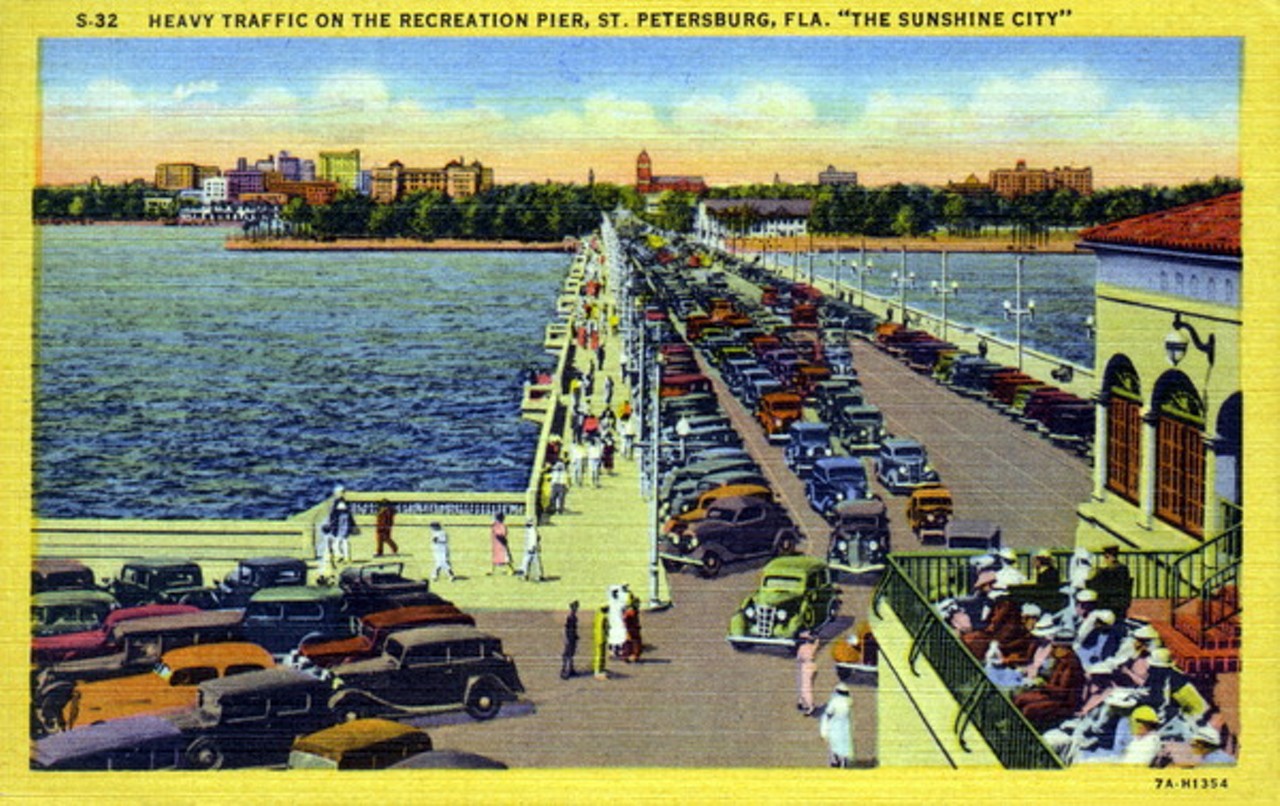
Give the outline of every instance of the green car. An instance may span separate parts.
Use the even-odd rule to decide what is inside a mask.
[[[822,559],[805,555],[787,555],[775,558],[762,569],[759,589],[746,599],[731,619],[727,639],[736,649],[749,649],[756,645],[782,646],[794,649],[801,631],[816,629],[836,617],[839,607],[838,592],[827,564]]]
[[[117,600],[107,592],[96,590],[58,590],[36,593],[31,598],[32,633],[36,636],[48,636],[88,630],[98,627],[109,612],[118,606]]]

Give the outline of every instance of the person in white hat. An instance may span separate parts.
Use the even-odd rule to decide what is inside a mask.
[[[1018,567],[1016,552],[1011,548],[1003,547],[996,553],[1000,566],[996,572],[996,584],[1005,588],[1025,584],[1027,581],[1026,577]]]
[[[439,522],[432,522],[429,526],[429,537],[433,554],[434,566],[431,579],[435,582],[441,573],[446,573],[451,582],[455,581],[456,577],[451,565],[449,541],[447,533]]]
[[[827,742],[830,766],[840,768],[851,768],[855,755],[855,747],[853,735],[851,690],[846,683],[840,682],[836,686],[831,697],[824,706],[819,725],[820,736]]]
[[[1120,763],[1150,767],[1161,751],[1160,720],[1156,710],[1145,704],[1134,709],[1130,719],[1132,739],[1125,748],[1120,758]]]
[[[334,487],[333,498],[326,521],[322,528],[322,533],[328,537],[328,560],[331,565],[336,566],[338,562],[351,562],[350,536],[358,532],[350,503],[345,498],[345,489],[340,483]]]

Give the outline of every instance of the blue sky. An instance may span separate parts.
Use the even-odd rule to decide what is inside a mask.
[[[195,161],[226,165],[240,155],[260,157],[283,148],[308,157],[318,149],[360,147],[367,165],[400,160],[428,166],[459,155],[494,165],[500,181],[583,178],[589,166],[604,180],[628,181],[639,148],[649,149],[659,173],[701,173],[714,183],[784,180],[807,181],[828,164],[862,173],[865,182],[956,180],[1025,158],[1035,166],[1092,164],[1099,184],[1188,181],[1221,173],[1237,175],[1241,56],[1239,39],[715,37],[711,38],[84,39],[44,41],[42,52],[46,182],[149,175],[157,161]]]

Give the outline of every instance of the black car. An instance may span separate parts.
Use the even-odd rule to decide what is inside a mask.
[[[307,566],[304,560],[286,557],[263,557],[241,560],[235,569],[218,584],[214,592],[218,608],[244,608],[255,593],[262,588],[300,586],[307,584]]]
[[[707,511],[704,518],[682,526],[664,535],[660,548],[660,556],[668,571],[676,571],[685,566],[694,566],[704,578],[717,576],[725,563],[793,552],[800,538],[784,509],[775,503],[755,497],[736,496],[718,499]]]
[[[347,719],[381,715],[420,715],[462,709],[476,720],[490,719],[498,714],[504,702],[515,701],[524,690],[514,660],[504,653],[500,639],[471,627],[458,625],[425,627],[405,630],[388,637],[381,656],[337,665],[331,669],[336,690],[329,703],[334,713]]]
[[[279,667],[228,676],[200,683],[197,708],[166,716],[183,732],[186,742],[182,768],[214,769],[231,766],[279,764],[285,762],[296,738],[331,726],[337,720],[328,705],[332,689],[331,682],[303,672]]]
[[[124,564],[117,578],[108,583],[108,589],[123,608],[155,603],[172,603],[193,604],[199,607],[210,607],[215,599],[213,590],[205,586],[201,567],[196,563],[188,560],[156,559],[131,561]]]
[[[374,612],[401,607],[450,604],[448,600],[430,591],[428,582],[424,579],[415,579],[404,576],[405,565],[401,562],[389,561],[355,565],[343,569],[338,580],[338,586],[344,594],[346,612],[356,616],[362,616]]]

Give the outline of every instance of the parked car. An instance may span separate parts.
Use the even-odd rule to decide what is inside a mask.
[[[804,555],[792,555],[773,559],[761,570],[759,589],[744,600],[729,622],[728,640],[737,650],[763,644],[795,648],[800,632],[807,630],[816,630],[837,616],[839,608],[838,592],[826,563],[821,559]]]
[[[359,632],[352,637],[333,640],[304,640],[298,648],[298,659],[305,665],[327,668],[343,663],[375,656],[382,651],[386,638],[399,631],[417,627],[440,625],[475,625],[474,618],[451,604],[406,607],[372,613],[361,618]]]
[[[198,706],[167,716],[183,733],[187,743],[183,753],[183,767],[197,769],[217,769],[227,766],[279,764],[285,762],[296,738],[332,725],[336,720],[328,705],[333,684],[306,673],[286,668],[277,667],[207,681],[199,685]]]
[[[35,594],[31,598],[32,635],[39,637],[79,632],[95,628],[102,623],[108,614],[118,606],[116,599],[108,593],[100,590],[53,590]]]
[[[477,720],[490,719],[498,714],[504,702],[515,701],[524,690],[514,660],[504,653],[500,639],[468,626],[444,626],[404,630],[387,638],[381,656],[342,664],[332,668],[336,690],[329,704],[334,713],[350,719],[385,714],[422,714],[461,709]]]
[[[923,542],[936,539],[943,540],[947,524],[953,511],[953,503],[950,491],[941,485],[920,487],[912,492],[907,505],[907,516],[908,524],[917,540]]]
[[[79,682],[125,677],[147,671],[168,651],[185,646],[241,640],[241,611],[198,611],[190,613],[134,619],[116,624],[108,641],[117,649],[110,654],[75,659],[42,667],[33,674],[32,687],[33,725],[36,730],[52,731],[60,729],[63,709]]]
[[[356,617],[348,608],[345,594],[341,589],[324,586],[290,586],[279,588],[264,588],[253,595],[245,609],[243,633],[246,640],[259,644],[275,655],[282,656],[297,648],[305,640],[347,638],[356,632]]]
[[[688,479],[673,487],[660,508],[660,514],[686,511],[697,507],[697,501],[706,491],[731,485],[752,485],[766,487],[770,484],[769,480],[754,469],[731,471],[712,474],[694,479]]]
[[[396,607],[451,604],[446,600],[429,590],[429,583],[424,579],[414,579],[404,575],[405,563],[398,561],[380,561],[353,565],[343,569],[339,576],[338,585],[345,596],[345,607],[350,614],[359,616]]]
[[[800,396],[789,392],[773,392],[763,396],[760,400],[756,412],[756,417],[763,428],[770,442],[782,442],[788,438],[788,432],[792,424],[802,417],[802,404]]]
[[[815,462],[832,455],[831,436],[828,426],[824,423],[796,422],[790,427],[790,437],[784,450],[784,458],[789,468],[802,479],[809,475]]]
[[[664,533],[660,547],[660,555],[668,571],[676,571],[685,566],[695,566],[703,577],[709,578],[717,575],[725,563],[765,556],[790,553],[795,550],[799,537],[785,511],[771,500],[739,496],[719,499],[707,509],[705,517],[678,530]]]
[[[82,658],[94,657],[113,653],[121,649],[115,642],[117,636],[114,626],[126,621],[157,616],[177,615],[199,611],[193,605],[146,605],[132,608],[121,608],[110,611],[99,625],[87,630],[32,638],[31,662],[40,666]]]
[[[693,508],[671,516],[663,526],[663,533],[679,532],[704,519],[720,500],[737,497],[748,497],[771,503],[774,499],[772,490],[768,486],[747,484],[745,485],[728,485],[708,490],[701,494]]]
[[[202,569],[197,563],[187,560],[163,559],[127,561],[115,580],[109,581],[108,588],[122,606],[127,607],[153,603],[170,603],[193,604],[200,607],[210,606],[213,600],[213,590],[204,586]]]
[[[842,502],[870,498],[869,482],[863,460],[857,457],[833,456],[817,460],[805,483],[806,498],[814,510],[825,517],[830,517],[837,505]]]
[[[413,756],[433,751],[432,739],[425,731],[394,721],[378,718],[367,718],[338,724],[296,739],[292,747],[287,764],[289,769],[316,769],[361,770],[384,769]]]
[[[833,570],[856,574],[866,573],[883,569],[885,558],[891,549],[890,529],[885,502],[877,497],[869,499],[843,501],[834,507],[833,526],[828,545],[827,563]]]
[[[878,481],[893,493],[900,493],[923,486],[936,484],[940,481],[937,471],[929,464],[926,450],[922,444],[915,439],[902,437],[886,438],[881,444],[874,463],[875,474]]]
[[[187,736],[170,720],[154,714],[115,720],[54,734],[32,741],[29,766],[34,770],[65,771],[146,771],[180,769],[184,763],[184,753],[188,744]]]
[[[215,590],[216,605],[220,608],[244,608],[255,593],[262,588],[298,586],[305,585],[307,580],[307,563],[301,559],[286,557],[261,557],[241,560],[233,571],[221,580]]]
[[[62,724],[67,730],[81,725],[196,705],[199,684],[207,680],[269,668],[275,665],[273,658],[266,650],[256,645],[242,642],[223,642],[184,647],[166,652],[152,670],[138,675],[76,684],[70,699],[63,709]]]
[[[999,526],[992,522],[983,520],[961,520],[951,519],[945,528],[945,537],[947,548],[952,549],[969,549],[990,550],[999,548],[1001,544],[1001,531]]]
[[[73,590],[98,590],[93,570],[78,560],[58,558],[37,558],[33,564],[31,592],[35,594],[52,591]]]
[[[850,453],[872,453],[879,449],[880,442],[888,435],[883,423],[883,414],[875,405],[861,405],[859,406],[847,406],[837,411],[831,424],[844,448]]]

